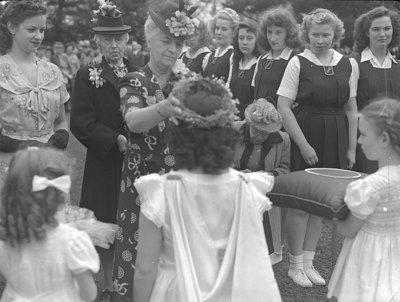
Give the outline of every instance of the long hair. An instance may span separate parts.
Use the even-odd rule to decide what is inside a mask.
[[[65,194],[57,189],[50,187],[38,192],[32,192],[32,179],[36,175],[51,179],[71,173],[71,162],[63,152],[49,148],[41,148],[31,147],[27,149],[18,151],[13,156],[11,160],[2,191],[0,213],[0,228],[3,228],[0,232],[1,239],[13,246],[22,244],[36,240],[43,240],[46,236],[46,226],[54,227],[58,225],[55,215],[59,207],[65,200]]]
[[[394,11],[395,10],[390,10],[385,7],[381,6],[382,7],[377,7],[359,16],[356,20],[354,24],[354,30],[353,34],[354,42],[354,51],[358,53],[362,52],[365,48],[369,46],[370,41],[368,36],[369,30],[373,21],[374,20],[381,17],[389,17],[391,21],[393,29],[392,39],[389,45],[388,44],[389,49],[398,46],[400,42],[400,17],[399,13]]]
[[[261,53],[259,49],[256,41],[257,31],[258,26],[256,22],[251,20],[247,20],[240,22],[236,28],[234,34],[234,48],[233,65],[234,63],[233,69],[235,70],[238,68],[239,62],[243,57],[243,53],[240,51],[238,39],[239,37],[239,33],[240,29],[246,29],[248,33],[249,32],[254,34],[255,36],[255,43],[254,47],[253,52],[252,51],[253,56],[258,57]]]
[[[286,46],[295,49],[301,46],[300,42],[298,38],[299,26],[296,21],[293,15],[292,9],[291,5],[281,6],[274,7],[266,11],[262,14],[260,20],[260,24],[257,39],[258,44],[263,50],[268,51],[272,48],[271,47],[268,41],[267,34],[268,27],[276,26],[284,28],[286,31]]]
[[[12,44],[12,36],[7,27],[8,22],[14,26],[18,26],[28,18],[40,15],[47,15],[47,9],[42,0],[19,0],[17,1],[8,1],[5,5],[0,15],[0,54],[5,54],[11,48]]]

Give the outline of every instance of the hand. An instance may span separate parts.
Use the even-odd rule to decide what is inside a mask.
[[[125,154],[127,150],[127,140],[125,136],[120,134],[119,136],[118,134],[117,141],[117,145],[119,149],[119,151],[123,154]]]
[[[307,143],[307,144],[302,147],[300,147],[300,151],[303,158],[307,165],[312,166],[318,163],[318,158],[315,151],[312,146]]]
[[[348,150],[347,153],[348,169],[352,169],[355,163],[355,159],[356,155],[355,154],[355,150]]]
[[[180,103],[179,99],[178,99],[171,94],[170,94],[168,98],[158,104],[155,106],[159,106],[159,110],[161,115],[167,117],[178,115],[183,111],[180,107]]]
[[[54,133],[49,139],[47,144],[52,147],[54,147],[58,149],[65,149],[67,146],[69,139],[69,132],[65,129],[60,129],[54,132]]]

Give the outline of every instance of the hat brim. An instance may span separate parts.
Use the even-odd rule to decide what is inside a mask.
[[[114,34],[127,33],[131,31],[131,26],[125,25],[124,25],[120,27],[93,27],[93,29],[92,29],[95,33],[106,34]]]

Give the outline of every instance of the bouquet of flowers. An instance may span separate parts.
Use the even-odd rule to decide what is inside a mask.
[[[64,223],[86,232],[90,237],[94,245],[107,249],[113,244],[118,226],[115,224],[109,223],[105,223],[97,220],[93,212],[87,209],[76,206],[67,203],[64,207],[59,210],[56,216],[60,223]]]

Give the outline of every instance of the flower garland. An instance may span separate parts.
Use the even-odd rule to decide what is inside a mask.
[[[186,15],[186,12],[177,10],[173,16],[165,21],[166,25],[169,29],[170,33],[174,35],[176,37],[192,35],[195,31],[195,29],[199,26],[200,22],[197,18],[190,18],[190,17]]]
[[[89,79],[92,83],[92,84],[96,86],[96,88],[102,87],[106,80],[100,76],[102,71],[102,69],[100,68],[89,68]]]

